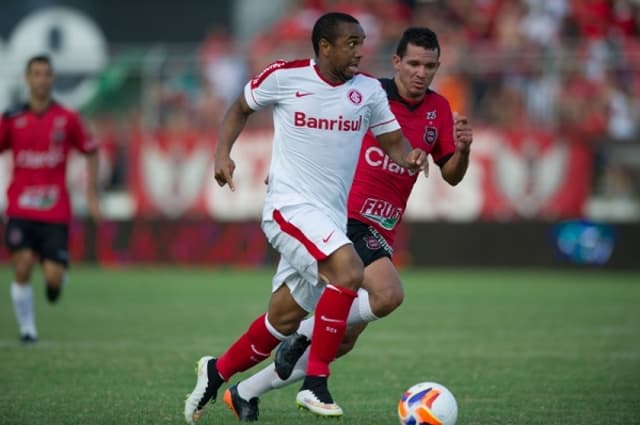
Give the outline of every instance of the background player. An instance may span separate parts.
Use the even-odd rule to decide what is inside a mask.
[[[390,258],[398,224],[404,212],[407,201],[418,175],[389,161],[374,137],[367,133],[364,140],[348,203],[348,235],[365,265],[365,279],[348,316],[348,327],[338,354],[343,355],[352,349],[359,335],[369,322],[388,315],[401,304],[404,294],[399,276]],[[391,108],[412,145],[425,149],[439,166],[443,177],[449,184],[455,185],[461,181],[468,167],[472,131],[465,117],[456,118],[455,123],[447,100],[429,88],[439,66],[440,48],[436,33],[426,28],[410,28],[403,33],[392,60],[395,71],[394,79],[380,79],[387,94]],[[304,376],[309,341],[314,325],[313,317],[303,321],[297,333],[285,340],[277,350],[275,368],[273,364],[247,379],[228,388],[223,399],[242,421],[258,420],[258,397],[266,391],[292,383]],[[296,364],[297,359],[304,353],[303,358]],[[288,380],[281,380],[278,375]]]
[[[47,299],[52,303],[56,302],[60,295],[69,261],[68,254],[68,224],[71,218],[70,198],[66,186],[66,173],[67,157],[72,147],[86,154],[88,174],[87,195],[89,211],[94,219],[98,220],[100,215],[97,192],[97,145],[85,129],[77,113],[60,105],[51,96],[54,80],[53,68],[48,56],[41,55],[31,58],[27,63],[25,76],[30,92],[28,104],[6,112],[0,122],[0,151],[11,150],[13,157],[13,170],[11,182],[7,190],[8,206],[6,212],[8,219],[5,236],[14,270],[14,281],[11,285],[11,296],[22,342],[34,342],[37,338],[32,289],[30,284],[32,268],[38,258],[42,263]]]
[[[391,159],[416,172],[424,167],[425,151],[414,148],[404,139],[379,82],[357,72],[365,33],[356,19],[344,13],[328,13],[316,20],[311,37],[317,60],[279,61],[272,64],[245,86],[244,94],[230,107],[224,118],[216,151],[215,178],[221,186],[227,184],[234,190],[232,177],[235,165],[229,156],[232,146],[253,111],[273,104],[274,139],[268,189],[263,210],[262,227],[269,241],[281,254],[267,313],[257,318],[243,335],[217,360],[207,355],[199,360],[196,386],[185,402],[185,418],[190,424],[201,417],[204,404],[216,398],[218,388],[235,373],[245,370],[267,358],[280,341],[297,329],[302,318],[315,308],[317,320],[311,345],[306,377],[297,398],[299,404],[320,415],[340,416],[343,412],[330,395],[327,385],[330,362],[334,359],[346,328],[346,318],[363,278],[363,264],[346,234],[346,204],[364,134],[369,127]]]

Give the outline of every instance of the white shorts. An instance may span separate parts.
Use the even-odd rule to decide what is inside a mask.
[[[318,208],[307,204],[298,204],[270,210],[266,208],[262,223],[262,228],[269,242],[282,255],[272,282],[272,290],[276,291],[282,284],[287,284],[295,301],[305,310],[310,312],[314,309],[324,286],[319,280],[318,269],[318,262],[325,259],[339,248],[351,242],[342,227],[337,224]]]

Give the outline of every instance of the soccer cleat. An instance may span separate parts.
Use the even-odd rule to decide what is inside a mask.
[[[37,337],[34,335],[29,333],[25,333],[20,335],[20,341],[24,344],[32,344],[36,342],[37,342]]]
[[[222,378],[219,377],[216,367],[216,359],[210,356],[204,356],[198,361],[196,370],[197,380],[194,390],[188,395],[185,401],[185,408],[184,413],[186,422],[191,425],[195,424],[202,416],[204,412],[203,409],[208,402],[215,403],[218,389],[223,382]]]
[[[259,412],[258,404],[259,400],[257,397],[253,397],[248,401],[242,398],[239,394],[237,388],[238,384],[235,384],[226,390],[223,397],[224,402],[225,402],[230,410],[233,411],[237,418],[242,422],[246,422],[257,421]]]
[[[297,362],[306,350],[310,343],[310,340],[305,336],[296,332],[283,340],[278,347],[275,353],[274,358],[275,369],[276,373],[283,381],[288,379],[293,371]]]
[[[301,388],[296,397],[296,404],[301,409],[305,409],[319,416],[330,417],[339,417],[343,415],[343,411],[341,407],[334,402],[327,388],[327,378],[323,377],[307,376]]]
[[[301,390],[296,397],[296,404],[301,409],[305,409],[317,415],[327,417],[339,417],[343,415],[343,410],[335,403],[322,403],[311,390]]]

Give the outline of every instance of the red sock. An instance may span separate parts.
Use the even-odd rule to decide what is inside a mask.
[[[315,310],[314,331],[312,336],[307,371],[307,375],[316,376],[329,376],[329,364],[334,360],[346,329],[346,320],[353,301],[358,294],[354,291],[346,288],[328,284],[321,296]]]
[[[235,373],[246,370],[267,358],[280,341],[270,332],[266,325],[266,314],[263,314],[252,323],[246,333],[241,336],[228,350],[217,359],[216,366],[221,377],[226,381],[230,379]]]

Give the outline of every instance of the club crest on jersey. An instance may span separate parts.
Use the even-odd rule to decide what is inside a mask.
[[[20,229],[16,228],[12,228],[9,233],[9,240],[12,245],[17,245],[21,243],[23,237],[22,232]]]
[[[362,104],[363,96],[359,91],[355,89],[351,89],[348,93],[348,97],[350,101],[356,105],[359,105],[361,102]]]
[[[427,144],[433,144],[437,139],[438,130],[434,127],[425,127],[424,139]]]
[[[434,110],[432,111],[427,112],[426,117],[429,120],[435,120],[437,117],[436,111]]]
[[[377,250],[381,248],[381,244],[380,243],[375,237],[367,235],[363,239],[367,248],[370,250]]]
[[[17,118],[14,125],[16,129],[20,129],[26,127],[27,122],[27,118],[24,116]]]
[[[51,134],[51,141],[55,143],[60,143],[64,141],[65,135],[64,129],[63,129],[57,128],[59,129],[54,129]]]

